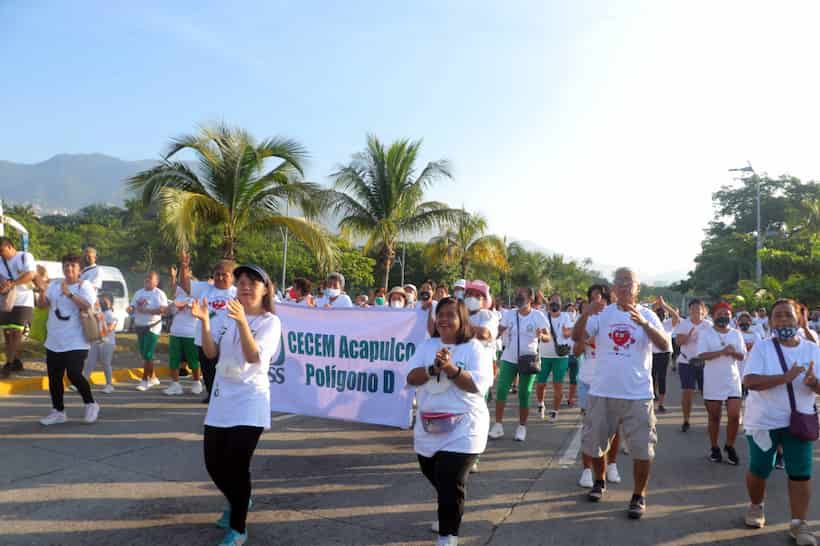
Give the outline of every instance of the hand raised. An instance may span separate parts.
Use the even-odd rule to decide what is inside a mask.
[[[228,302],[227,307],[227,312],[228,316],[238,322],[247,322],[244,307],[238,299],[233,299]]]
[[[795,365],[787,371],[784,375],[787,382],[791,382],[795,379],[802,373],[807,370],[803,366],[799,366],[796,362]]]
[[[191,314],[196,318],[203,321],[209,318],[208,304],[206,296],[201,301],[201,302],[194,298],[191,303]]]
[[[631,320],[640,326],[644,326],[647,324],[647,320],[643,317],[635,306],[631,304],[625,306],[626,311],[629,313]]]

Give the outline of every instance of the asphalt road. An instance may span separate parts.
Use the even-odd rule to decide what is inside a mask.
[[[201,431],[205,408],[191,395],[169,398],[157,390],[141,393],[124,384],[112,395],[97,394],[102,410],[97,425],[81,423],[81,402],[75,392],[67,395],[70,423],[45,429],[37,421],[50,409],[47,393],[0,398],[0,542],[4,545],[92,545],[218,544],[223,533],[211,525],[223,508],[223,500],[203,468]],[[708,463],[704,411],[697,409],[690,433],[680,433],[677,378],[670,377],[669,413],[659,417],[659,446],[650,484],[647,516],[641,521],[627,520],[625,511],[631,491],[631,462],[625,454],[618,457],[624,483],[610,487],[604,502],[591,504],[576,483],[580,472],[575,439],[581,419],[577,410],[564,410],[555,425],[533,420],[526,443],[512,441],[513,423],[509,421],[506,438],[491,443],[468,487],[467,509],[460,544],[501,545],[662,545],[721,544],[770,546],[792,544],[786,533],[789,514],[784,473],[775,470],[766,501],[769,526],[757,531],[744,529],[742,520],[747,500],[744,485],[746,440],[737,443],[744,466]],[[409,431],[287,415],[276,415],[271,430],[263,436],[252,465],[255,507],[249,518],[250,545],[430,545],[436,539],[428,528],[435,515],[433,491],[418,470]],[[809,517],[811,524],[820,528],[820,509],[816,498]]]

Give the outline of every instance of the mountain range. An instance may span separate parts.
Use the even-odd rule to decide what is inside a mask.
[[[127,195],[124,183],[125,179],[156,164],[153,160],[126,161],[102,154],[59,154],[43,162],[32,164],[26,164],[0,160],[0,199],[17,204],[32,204],[42,212],[70,212],[93,203],[103,203],[122,205]]]

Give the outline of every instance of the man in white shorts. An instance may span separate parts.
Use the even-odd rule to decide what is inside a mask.
[[[634,488],[628,511],[629,518],[638,519],[644,515],[646,508],[646,490],[657,438],[656,434],[651,370],[653,344],[663,351],[671,351],[671,341],[657,316],[652,310],[638,304],[639,283],[637,276],[631,269],[623,267],[615,270],[614,289],[618,303],[607,305],[603,301],[587,306],[573,328],[573,340],[583,340],[585,334],[595,338],[598,367],[590,389],[582,434],[583,453],[592,458],[595,482],[587,497],[595,503],[601,499],[606,488],[604,455],[609,449],[611,440],[622,423],[626,441],[633,459]]]

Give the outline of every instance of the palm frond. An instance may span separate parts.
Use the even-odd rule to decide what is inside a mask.
[[[302,217],[272,215],[267,217],[256,226],[282,226],[286,228],[309,249],[316,259],[320,267],[324,270],[333,268],[337,265],[339,254],[338,246],[333,242],[332,238],[325,228],[319,224]]]

